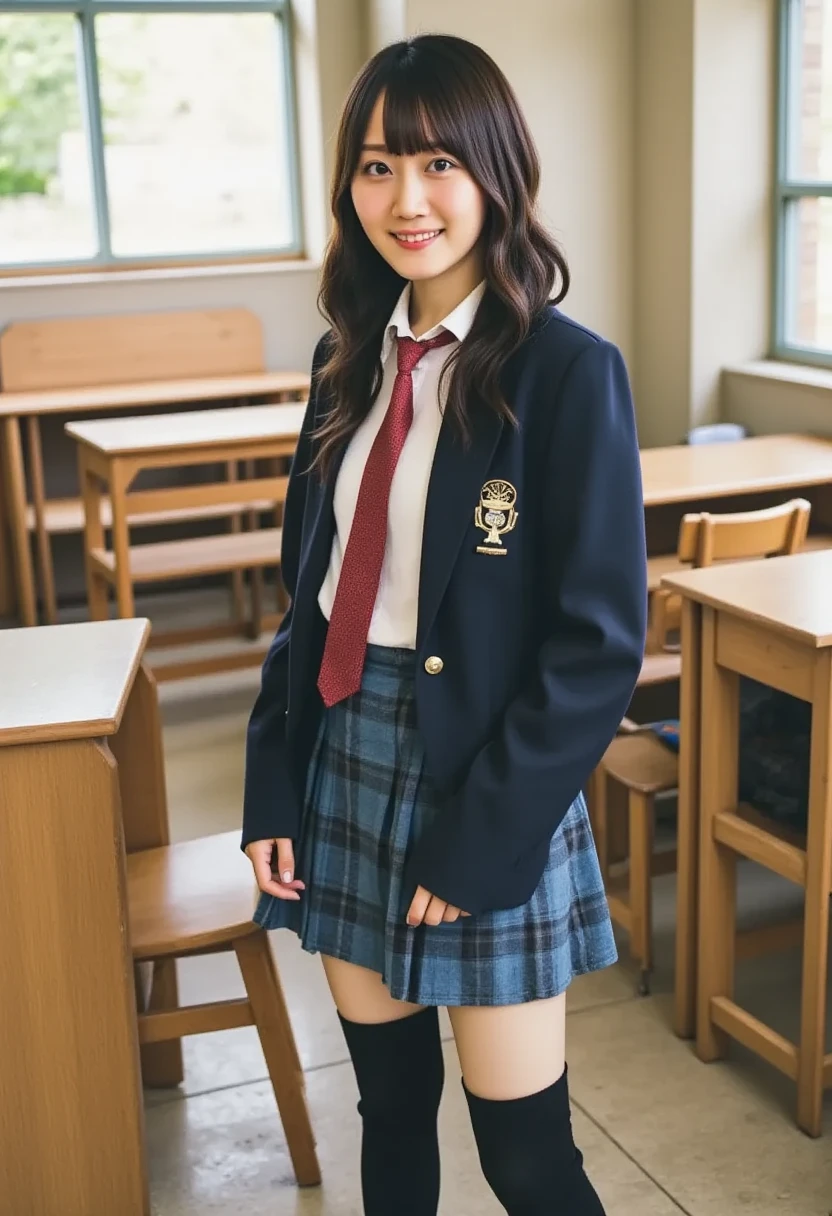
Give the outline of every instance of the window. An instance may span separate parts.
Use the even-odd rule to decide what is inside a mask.
[[[109,0],[24,0],[0,5],[0,268],[130,265],[300,253],[301,246],[288,0]]]
[[[781,0],[779,111],[777,160],[777,236],[774,321],[774,355],[788,359],[832,365],[832,0]]]

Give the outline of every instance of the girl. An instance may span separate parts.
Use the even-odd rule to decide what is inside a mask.
[[[362,1183],[366,1216],[436,1216],[439,1190],[437,1115],[444,1075],[436,1007],[448,1006],[483,1171],[510,1216],[598,1216],[604,1212],[572,1139],[565,1065],[565,990],[574,975],[610,965],[617,955],[581,790],[625,713],[640,668],[646,617],[645,549],[638,453],[627,374],[618,350],[556,310],[569,285],[566,263],[534,214],[540,166],[510,84],[482,49],[454,37],[426,36],[386,47],[360,73],[342,113],[332,200],[335,226],[323,269],[321,305],[331,327],[314,354],[311,395],[286,501],[282,570],[293,603],[270,649],[248,731],[243,841],[261,889],[257,923],[293,928],[308,951],[320,952],[356,1073],[363,1122]]]

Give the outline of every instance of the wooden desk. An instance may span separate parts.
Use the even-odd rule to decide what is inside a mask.
[[[83,518],[80,501],[73,499],[47,500],[45,493],[39,419],[54,414],[84,415],[95,412],[115,410],[121,411],[207,402],[244,402],[296,400],[308,393],[309,379],[306,373],[262,371],[230,376],[205,377],[22,392],[0,392],[0,423],[3,429],[0,450],[5,466],[5,510],[11,535],[16,598],[22,625],[37,624],[36,588],[29,538],[33,531],[37,541],[41,582],[49,621],[55,623],[55,598],[48,536],[58,532],[81,531]],[[32,506],[28,502],[20,424],[26,419]]]
[[[231,483],[218,483],[142,491],[130,490],[141,470],[215,463],[235,463],[290,456],[295,450],[305,411],[305,403],[167,414],[163,421],[151,416],[109,419],[67,424],[66,432],[78,442],[79,472],[85,509],[85,558],[90,615],[96,620],[108,616],[108,586],[114,585],[120,618],[134,615],[133,582],[151,582],[218,571],[276,566],[280,561],[280,529],[258,529],[248,533],[130,546],[129,523],[139,515],[188,509],[197,511],[228,499],[254,508],[257,503],[280,501],[286,489],[286,477],[259,477]],[[227,670],[263,661],[263,651],[158,667],[159,678],[181,678],[208,670]],[[106,550],[101,515],[102,493],[108,492],[112,511],[112,550]],[[197,640],[203,634],[193,631],[165,640],[183,644]],[[210,627],[213,639],[240,631],[235,626]],[[259,606],[255,606],[254,618],[260,619]]]
[[[695,1022],[698,1053],[709,1060],[723,1053],[730,1034],[798,1081],[798,1123],[811,1134],[819,1135],[824,1075],[832,1083],[832,1055],[824,1057],[829,898],[832,879],[832,552],[811,552],[789,557],[708,568],[670,577],[664,582],[684,597],[681,764],[679,800],[679,850],[678,924],[697,925],[696,942],[689,933],[677,936],[677,976],[688,976],[691,951],[696,950],[696,1010],[691,991],[676,992],[676,1029],[690,1033]],[[801,1036],[798,1048],[733,1003],[735,856],[728,847],[713,849],[713,840],[753,847],[755,830],[737,816],[739,676],[749,677],[812,703],[812,727],[808,835],[804,849],[783,841],[777,871],[805,886]]]
[[[153,680],[140,663],[149,633],[148,621],[132,620],[0,632],[0,924],[0,1041],[4,1045],[0,1092],[0,1194],[4,1211],[42,1216],[147,1215],[149,1211],[134,976],[127,926],[125,851],[169,842],[160,731]],[[176,1084],[182,1077],[177,1043],[172,1054],[149,1045],[140,1054],[157,1081]]]
[[[812,436],[784,434],[752,438],[735,443],[707,445],[683,445],[642,450],[641,459],[648,555],[653,559],[675,554],[681,517],[687,512],[706,510],[714,513],[754,509],[775,505],[790,497],[805,497],[812,503],[812,533],[832,533],[832,441]],[[652,574],[654,586],[662,574],[674,572],[666,567]]]

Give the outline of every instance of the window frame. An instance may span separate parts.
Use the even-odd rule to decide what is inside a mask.
[[[305,246],[300,177],[300,163],[291,0],[0,0],[0,14],[65,13],[76,16],[78,36],[78,75],[82,120],[89,150],[92,185],[93,218],[100,246],[96,254],[86,258],[9,263],[0,261],[0,277],[10,278],[46,274],[125,271],[158,268],[224,266],[257,262],[281,262],[303,258]],[[112,250],[104,155],[104,141],[94,20],[100,14],[135,13],[272,13],[282,48],[285,110],[288,126],[289,193],[294,239],[285,246],[149,255],[145,257],[119,256]]]
[[[792,104],[799,77],[799,61],[802,0],[779,0],[778,60],[776,97],[777,101],[775,168],[774,259],[771,356],[786,361],[832,368],[832,349],[800,346],[787,338],[793,313],[793,292],[790,270],[795,265],[798,205],[801,198],[832,198],[832,180],[808,180],[790,176],[790,156],[797,130],[797,116],[792,113]]]

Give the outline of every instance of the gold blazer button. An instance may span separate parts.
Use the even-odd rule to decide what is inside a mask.
[[[443,660],[437,656],[430,656],[425,662],[425,670],[430,675],[437,675],[442,672],[444,665]]]

